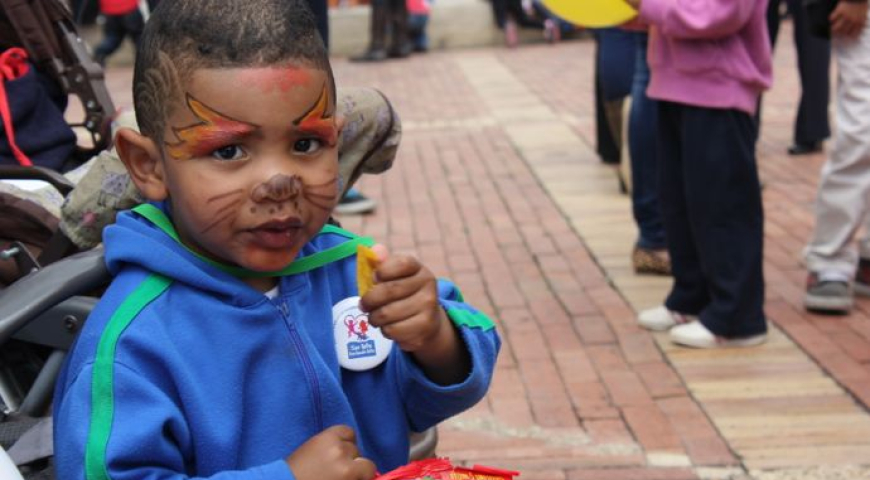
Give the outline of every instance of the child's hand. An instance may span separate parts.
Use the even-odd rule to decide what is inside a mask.
[[[401,349],[412,354],[431,380],[443,384],[459,382],[467,375],[469,361],[463,344],[439,302],[436,277],[414,257],[402,255],[390,256],[382,245],[374,245],[373,250],[377,253],[379,261],[376,271],[376,284],[360,299],[360,308],[369,313],[369,320],[372,325],[380,328],[384,336],[395,341]]]
[[[862,31],[867,20],[868,6],[868,2],[860,2],[840,1],[831,14],[829,19],[831,24],[831,33],[836,36],[857,37]]]
[[[437,282],[435,276],[414,257],[402,255],[389,256],[384,245],[374,245],[373,250],[378,256],[378,265],[376,269],[376,283],[360,301],[360,307],[369,314],[369,319],[372,325],[380,328],[385,336],[395,341],[402,350],[412,353],[426,347],[448,321],[439,304],[437,292]]]
[[[285,460],[297,480],[372,480],[376,474],[376,467],[373,462],[360,456],[355,440],[355,433],[350,427],[343,425],[336,425],[325,430],[307,441]]]

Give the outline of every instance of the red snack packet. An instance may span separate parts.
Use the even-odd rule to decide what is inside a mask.
[[[377,477],[375,480],[512,480],[520,474],[518,472],[477,465],[470,468],[454,466],[447,458],[433,458],[414,462]]]

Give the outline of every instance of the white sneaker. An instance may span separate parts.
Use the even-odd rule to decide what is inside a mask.
[[[656,331],[662,331],[667,330],[676,325],[683,324],[697,320],[698,316],[683,314],[669,310],[664,305],[642,311],[638,316],[638,323],[645,328]]]
[[[676,326],[670,330],[669,335],[672,342],[679,345],[698,348],[748,347],[758,345],[765,342],[768,334],[764,333],[745,337],[728,338],[715,335],[704,326],[701,322],[696,320],[686,324]]]

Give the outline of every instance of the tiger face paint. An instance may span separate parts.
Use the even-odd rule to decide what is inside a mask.
[[[322,228],[338,198],[337,140],[341,125],[335,118],[335,101],[328,87],[329,80],[325,71],[303,67],[289,67],[294,79],[292,89],[280,84],[268,88],[269,82],[278,78],[274,68],[205,69],[194,72],[185,90],[185,106],[172,113],[165,128],[164,180],[169,191],[173,220],[183,242],[199,252],[216,260],[258,271],[278,270],[292,262],[304,244]]]

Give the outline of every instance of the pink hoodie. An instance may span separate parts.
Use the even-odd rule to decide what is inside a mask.
[[[406,0],[406,3],[409,14],[416,15],[428,15],[430,12],[430,4],[429,0]]]
[[[648,59],[652,75],[647,94],[652,98],[682,103],[700,107],[738,109],[754,115],[760,93],[772,84],[771,50],[766,24],[767,0],[642,0],[639,18],[651,24]]]

